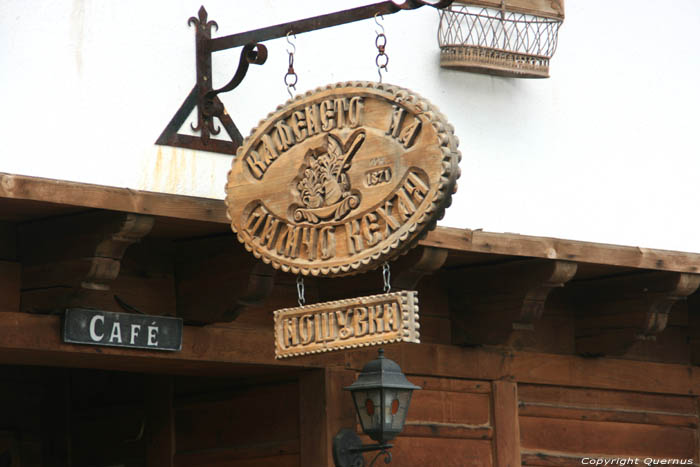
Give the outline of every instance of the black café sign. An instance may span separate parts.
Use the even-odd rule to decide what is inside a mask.
[[[171,351],[181,351],[182,333],[183,328],[182,319],[178,318],[120,313],[116,313],[90,309],[73,308],[66,310],[63,329],[63,340],[68,343],[85,344]]]

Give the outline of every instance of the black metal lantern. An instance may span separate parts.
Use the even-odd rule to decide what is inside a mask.
[[[384,351],[380,348],[378,358],[366,364],[358,378],[353,384],[343,389],[351,392],[357,413],[364,433],[377,442],[377,445],[362,445],[360,439],[352,430],[344,429],[339,432],[334,439],[334,457],[337,467],[365,465],[361,452],[380,450],[376,458],[383,453],[387,456],[384,462],[389,463],[392,455],[387,451],[393,446],[387,443],[395,438],[403,429],[413,390],[422,389],[408,381],[397,363],[384,357]]]

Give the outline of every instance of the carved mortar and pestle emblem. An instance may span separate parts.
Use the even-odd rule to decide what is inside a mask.
[[[340,137],[330,133],[326,135],[325,146],[310,149],[305,156],[305,161],[300,170],[300,176],[295,179],[294,183],[301,199],[302,205],[294,204],[290,206],[291,216],[296,223],[307,222],[314,224],[318,223],[322,220],[339,220],[346,216],[351,210],[359,206],[361,195],[359,191],[351,189],[350,183],[347,173],[351,166],[353,158],[366,139],[365,129],[358,129],[349,136],[345,142],[341,141]]]

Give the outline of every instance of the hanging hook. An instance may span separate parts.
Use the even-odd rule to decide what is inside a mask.
[[[298,296],[298,303],[300,307],[305,305],[305,292],[303,276],[302,275],[298,275],[296,279],[297,292]]]
[[[288,58],[289,56],[288,65],[288,69],[286,74],[284,77],[284,82],[287,88],[287,92],[289,93],[290,99],[294,97],[290,89],[294,89],[296,92],[296,85],[298,81],[298,77],[294,69],[294,56],[296,52],[296,45],[290,40],[289,36],[293,34],[296,41],[296,35],[291,30],[287,32],[286,37],[287,42],[293,49],[287,48]]]
[[[388,294],[391,290],[391,285],[390,283],[391,279],[390,266],[388,262],[385,262],[382,267],[382,272],[384,284],[384,292]]]
[[[296,53],[296,48],[295,43],[291,42],[289,36],[292,35],[294,36],[294,40],[296,41],[296,34],[294,33],[291,30],[287,32],[286,36],[286,40],[288,44],[293,48],[290,52],[289,47],[287,50],[288,54],[292,54]]]
[[[375,32],[377,35],[386,33],[385,32],[385,30],[383,24],[379,23],[378,19],[377,18],[378,16],[381,17],[381,20],[384,21],[383,15],[381,15],[377,12],[376,14],[375,12],[374,19],[375,23],[381,28],[381,34],[380,32],[375,30]]]

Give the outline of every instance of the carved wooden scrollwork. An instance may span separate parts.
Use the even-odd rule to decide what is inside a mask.
[[[105,306],[105,298],[109,295],[109,303],[118,306],[108,292],[111,285],[119,275],[123,258],[128,248],[149,234],[154,224],[153,216],[129,213],[104,211],[92,211],[73,215],[41,220],[24,224],[20,230],[21,247],[24,263],[22,281],[27,291],[22,294],[22,311],[56,311],[69,306]]]
[[[453,128],[439,111],[424,99],[403,88],[373,82],[348,82],[327,86],[290,100],[262,121],[243,142],[229,174],[226,189],[227,212],[239,240],[258,258],[278,269],[298,274],[321,276],[340,276],[373,269],[412,248],[424,233],[433,228],[450,202],[459,175],[457,141]]]
[[[270,266],[259,262],[252,268],[248,281],[248,285],[246,293],[241,297],[237,298],[235,303],[223,313],[222,321],[233,321],[249,307],[261,305],[269,296],[273,289],[276,270]]]
[[[679,301],[684,300],[700,287],[700,275],[687,273],[665,272],[654,272],[629,276],[590,281],[577,285],[574,295],[576,302],[576,352],[586,355],[622,355],[639,341],[652,340],[666,328],[672,307]]]
[[[94,255],[90,258],[91,264],[90,269],[81,283],[81,287],[94,290],[109,290],[109,283],[118,277],[122,258],[128,247],[137,242],[151,231],[155,221],[153,217],[136,214],[123,214],[120,220],[115,223],[116,229],[110,232],[106,232],[95,248]]]
[[[508,344],[514,331],[532,329],[537,320],[541,318],[547,298],[553,289],[564,286],[575,275],[577,268],[576,263],[558,260],[530,260],[480,267],[469,268],[458,274],[453,273],[453,279],[449,285],[451,297],[450,306],[452,321],[452,339],[454,344],[463,345],[488,344]]]
[[[444,264],[448,255],[448,250],[443,248],[429,247],[419,247],[420,251],[420,257],[412,264],[401,270],[391,286],[400,289],[414,289],[421,279],[425,276],[433,273],[441,268]]]

